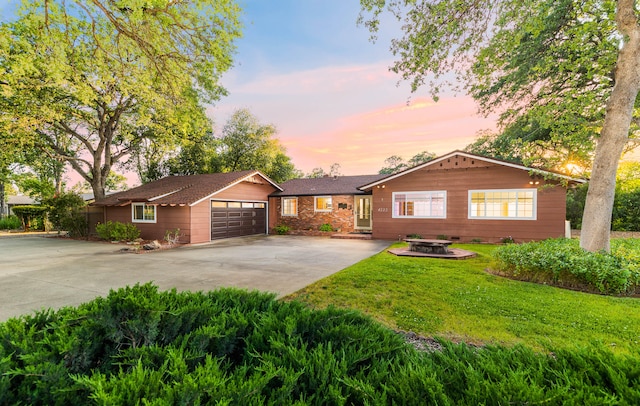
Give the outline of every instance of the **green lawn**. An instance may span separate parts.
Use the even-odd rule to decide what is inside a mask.
[[[485,269],[490,266],[492,245],[473,244],[456,246],[479,253],[477,257],[469,260],[447,260],[424,258],[397,257],[385,251],[307,287],[286,298],[299,300],[317,308],[323,308],[330,305],[361,310],[393,329],[412,331],[425,336],[434,336],[477,344],[489,343],[510,345],[520,343],[541,350],[547,349],[572,348],[576,346],[603,345],[617,352],[625,352],[640,344],[640,299],[602,296],[561,289],[548,286],[510,280],[486,273]]]

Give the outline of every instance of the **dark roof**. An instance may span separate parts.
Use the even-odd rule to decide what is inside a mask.
[[[388,175],[374,175],[344,176],[333,177],[311,178],[293,179],[280,184],[283,191],[275,192],[270,196],[299,196],[322,195],[348,195],[363,194],[364,192],[358,189],[361,186],[381,179]]]
[[[382,183],[405,175],[412,172],[435,164],[449,158],[459,155],[513,168],[519,169],[529,172],[533,172],[554,177],[565,180],[569,182],[582,183],[586,183],[586,180],[572,177],[562,174],[537,168],[527,167],[521,164],[475,154],[464,151],[456,150],[444,155],[434,158],[434,159],[397,173],[389,175],[385,175],[386,177],[375,180],[362,185],[358,188],[364,191],[368,190]]]
[[[279,186],[258,171],[252,170],[237,172],[166,177],[122,192],[115,193],[95,202],[94,205],[107,206],[114,206],[125,205],[131,202],[148,202],[160,205],[190,205],[198,202],[226,188],[256,175],[261,177],[280,190]]]

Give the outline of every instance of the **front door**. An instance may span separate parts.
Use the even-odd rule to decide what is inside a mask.
[[[355,196],[355,229],[360,230],[372,230],[372,220],[371,216],[372,212],[372,198],[371,194],[366,196]]]

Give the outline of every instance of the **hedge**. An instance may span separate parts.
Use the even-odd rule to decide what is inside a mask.
[[[640,353],[620,357],[600,347],[542,354],[520,346],[509,348],[495,346],[481,348],[441,341],[441,351],[419,352],[404,341],[404,336],[388,329],[357,312],[337,309],[311,310],[296,302],[278,302],[272,294],[226,289],[205,293],[160,291],[151,284],[120,289],[76,308],[43,311],[0,323],[0,404],[60,405],[77,404],[130,405],[220,404],[229,405],[320,405],[529,404],[640,404]]]

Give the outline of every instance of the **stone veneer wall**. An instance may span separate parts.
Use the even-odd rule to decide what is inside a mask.
[[[314,207],[314,196],[298,196],[298,216],[282,216],[281,198],[276,199],[277,220],[276,225],[284,224],[288,226],[293,230],[310,230],[317,231],[322,224],[329,223],[337,232],[350,232],[354,231],[354,210],[353,212],[354,199],[354,195],[334,195],[332,198],[332,212],[315,212]]]

